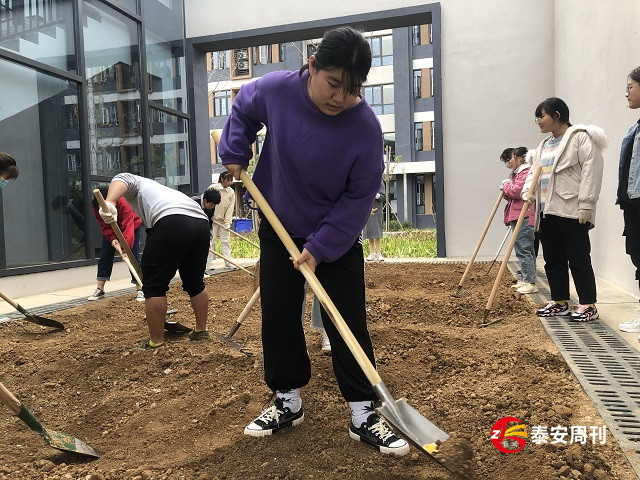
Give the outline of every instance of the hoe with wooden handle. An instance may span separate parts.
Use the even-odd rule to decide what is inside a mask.
[[[304,262],[299,268],[308,283],[327,312],[335,326],[380,399],[382,404],[378,409],[379,413],[405,438],[422,452],[441,463],[441,461],[432,454],[438,450],[438,445],[447,440],[450,436],[428,420],[412,407],[404,399],[394,400],[376,370],[315,275],[311,268]],[[263,196],[245,170],[242,170],[240,178],[260,209],[276,232],[293,259],[297,259],[301,255],[299,250]]]

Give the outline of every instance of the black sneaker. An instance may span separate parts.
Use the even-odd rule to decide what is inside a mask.
[[[98,300],[102,298],[104,298],[105,292],[105,291],[99,288],[96,288],[92,294],[93,295],[88,296],[86,300],[93,301]]]
[[[571,313],[570,321],[581,322],[586,322],[598,319],[599,315],[597,310],[595,306],[588,306],[580,305],[575,311]]]
[[[244,434],[259,437],[271,435],[281,429],[287,427],[297,426],[303,422],[304,416],[302,408],[297,412],[293,414],[288,407],[283,407],[283,399],[277,397],[273,404],[262,412],[263,413],[247,426],[244,430]]]
[[[550,301],[545,307],[536,310],[536,314],[540,317],[563,316],[570,315],[570,311],[567,303],[562,305],[554,301]]]
[[[382,453],[403,456],[409,453],[409,445],[405,440],[397,436],[381,418],[376,413],[372,413],[362,425],[358,428],[352,423],[350,424],[349,433],[350,438],[376,447]]]

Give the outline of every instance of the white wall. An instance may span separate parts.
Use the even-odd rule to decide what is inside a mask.
[[[640,110],[628,110],[624,89],[628,73],[634,68],[640,66],[640,3],[636,0],[617,0],[614,5],[606,0],[562,0],[555,5],[556,54],[555,61],[555,94],[569,104],[572,123],[594,123],[604,128],[609,139],[609,147],[604,153],[605,164],[602,189],[597,208],[596,228],[591,231],[592,259],[597,275],[637,295],[638,287],[633,266],[625,251],[624,240],[621,235],[623,227],[622,211],[614,205],[617,187],[619,158],[621,141],[628,128],[640,117]]]
[[[571,109],[573,123],[594,121],[609,133],[611,146],[607,151],[604,184],[598,210],[598,227],[592,232],[593,259],[597,274],[632,292],[638,292],[620,234],[622,227],[621,213],[613,206],[617,179],[616,171],[621,137],[637,116],[625,109],[624,86],[626,74],[640,62],[637,56],[640,19],[640,3],[636,0],[616,0],[615,5],[608,0],[485,0],[441,0],[443,113],[446,228],[446,250],[448,256],[469,257],[496,199],[500,181],[509,174],[498,158],[503,148],[519,146],[535,147],[543,137],[533,121],[535,106],[550,95],[565,98]],[[266,9],[259,0],[244,0],[242,9],[217,9],[209,0],[191,0],[186,3],[187,36],[201,36],[425,4],[418,1],[392,0],[373,0],[358,3],[330,0],[320,3],[273,0]],[[501,207],[479,254],[493,256],[504,234]],[[248,11],[261,11],[260,15],[243,15]]]

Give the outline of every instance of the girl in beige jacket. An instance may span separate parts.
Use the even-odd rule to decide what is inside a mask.
[[[590,321],[599,318],[596,306],[596,283],[590,257],[589,229],[594,228],[596,206],[601,188],[603,169],[602,151],[607,143],[604,130],[596,126],[572,125],[569,121],[569,109],[565,102],[558,98],[550,98],[539,104],[535,111],[536,121],[542,133],[551,133],[539,145],[533,158],[533,166],[530,170],[522,192],[522,199],[528,198],[534,173],[538,168],[542,169],[539,181],[535,191],[535,198],[537,206],[535,227],[540,233],[546,272],[552,299],[546,306],[537,310],[538,317],[569,316],[571,321]],[[569,270],[570,268],[579,299],[579,305],[573,312],[569,310],[567,301],[570,297],[569,286]]]

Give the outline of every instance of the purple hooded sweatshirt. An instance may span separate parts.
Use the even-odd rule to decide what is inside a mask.
[[[321,112],[309,97],[307,89],[308,71],[299,76],[298,72],[277,71],[242,86],[233,103],[231,113],[224,126],[218,151],[223,164],[238,164],[247,166],[253,155],[251,147],[264,123],[267,131],[262,151],[253,176],[254,181],[292,238],[306,239],[304,246],[313,256],[318,263],[335,261],[349,250],[358,238],[371,212],[371,205],[380,185],[383,168],[383,141],[380,123],[368,103],[363,99],[353,107],[332,117]]]

